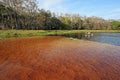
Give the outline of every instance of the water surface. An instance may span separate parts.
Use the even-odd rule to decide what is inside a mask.
[[[78,40],[74,40],[59,36],[43,36],[39,37],[26,37],[10,38],[5,40],[1,40],[0,43],[0,80],[120,80],[120,46],[114,46],[106,44],[97,43],[90,41]]]
[[[65,34],[61,36],[71,37],[74,38],[87,40],[99,42],[110,44],[120,46],[120,33],[113,33],[103,32],[105,33],[101,32],[96,32],[98,33],[76,33],[72,34],[74,33],[70,34]]]

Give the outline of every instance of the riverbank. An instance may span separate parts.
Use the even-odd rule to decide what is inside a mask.
[[[40,37],[29,37],[13,38],[2,40],[0,42],[0,79],[3,80],[52,80],[118,80],[120,79],[119,74],[120,76],[120,47],[112,45],[100,43],[89,41],[65,38],[65,37],[54,36],[50,36],[42,37],[44,36]]]
[[[120,30],[0,30],[0,40],[13,37],[26,37],[39,36],[53,35],[69,34],[74,33],[81,33],[94,32],[120,32]]]

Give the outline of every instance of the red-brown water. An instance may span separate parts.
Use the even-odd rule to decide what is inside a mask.
[[[50,36],[46,36],[48,37],[39,37],[13,38],[0,41],[0,80],[120,80],[120,47],[111,45],[94,42],[89,41],[77,40],[70,39],[62,37]]]

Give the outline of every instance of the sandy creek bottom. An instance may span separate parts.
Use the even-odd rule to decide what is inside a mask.
[[[43,37],[29,37],[13,38],[2,40],[0,42],[0,80],[120,80],[120,46],[116,46],[107,44],[89,41],[80,40],[76,40],[58,36],[47,36]]]

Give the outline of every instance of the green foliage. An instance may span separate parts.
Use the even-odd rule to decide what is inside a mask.
[[[116,30],[119,29],[120,25],[120,21],[113,21],[112,24],[112,29]]]

